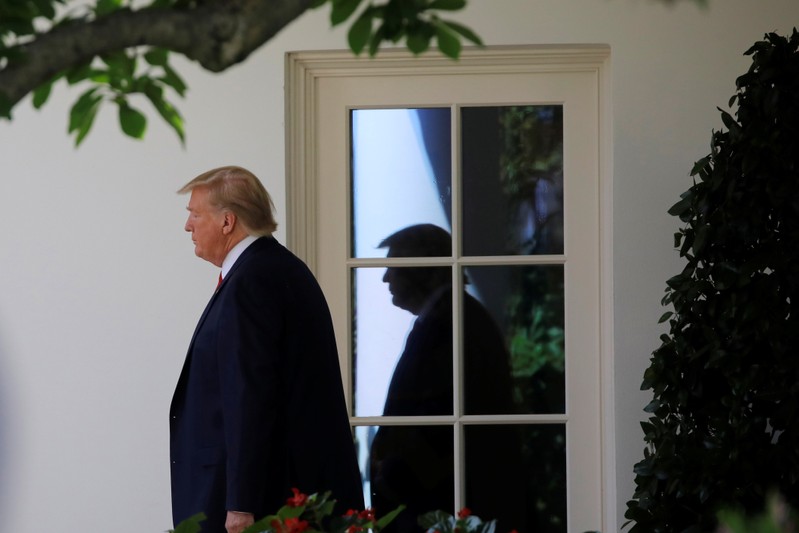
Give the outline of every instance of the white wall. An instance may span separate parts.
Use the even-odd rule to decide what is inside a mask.
[[[173,193],[184,181],[213,166],[235,162],[255,171],[274,195],[280,220],[284,220],[283,56],[289,50],[344,48],[344,31],[327,29],[327,9],[304,15],[241,66],[216,76],[189,64],[182,70],[192,90],[179,105],[187,120],[188,144],[185,151],[167,128],[154,120],[144,143],[122,137],[111,109],[104,110],[85,144],[76,151],[66,133],[68,107],[78,93],[59,88],[45,109],[35,113],[27,100],[17,107],[13,123],[0,123],[0,426],[0,531],[27,533],[42,530],[136,533],[163,531],[170,527],[167,434],[168,405],[193,327],[214,285],[215,268],[193,257],[191,242],[183,232],[185,198]],[[737,77],[749,67],[742,51],[768,31],[789,32],[799,18],[797,0],[712,0],[708,11],[686,2],[672,8],[649,0],[473,0],[459,19],[477,29],[487,44],[608,43],[612,49],[615,357],[616,460],[619,514],[632,491],[632,468],[643,448],[638,422],[648,395],[639,391],[641,376],[662,329],[657,325],[665,280],[681,267],[671,241],[678,224],[665,211],[691,183],[687,175],[694,161],[708,153],[711,130],[721,126],[716,106],[725,107]]]

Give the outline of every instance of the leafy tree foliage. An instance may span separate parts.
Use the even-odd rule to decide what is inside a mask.
[[[661,318],[670,326],[645,373],[642,389],[653,391],[654,398],[644,410],[652,415],[642,426],[648,446],[636,468],[636,490],[625,515],[633,522],[632,532],[699,532],[715,530],[718,509],[731,506],[748,513],[761,510],[771,490],[780,491],[792,507],[799,504],[799,225],[799,34],[795,29],[789,37],[768,34],[745,53],[752,56],[751,69],[736,80],[737,91],[729,103],[738,106],[734,117],[722,110],[721,117],[726,130],[712,133],[711,153],[693,166],[694,184],[668,212],[686,224],[675,236],[675,244],[687,263],[682,272],[668,280],[663,303],[674,307]]]
[[[134,103],[134,97],[143,96],[183,140],[183,118],[169,98],[184,97],[187,87],[170,63],[170,53],[177,52],[197,61],[207,70],[218,72],[242,61],[290,22],[308,9],[330,5],[330,19],[333,26],[353,20],[347,36],[353,53],[375,55],[382,43],[404,41],[410,51],[418,54],[428,50],[433,41],[446,56],[458,58],[464,40],[480,45],[480,38],[466,26],[442,18],[441,13],[463,10],[467,0],[191,0],[153,0],[148,5],[134,9],[131,0],[95,0],[91,3],[62,0],[1,0],[0,5],[0,117],[11,119],[12,108],[29,93],[33,93],[33,105],[38,108],[45,104],[54,83],[64,80],[69,85],[79,84],[86,88],[71,108],[68,129],[79,145],[91,129],[96,113],[105,102],[117,106],[122,132],[136,138],[143,138],[148,118]]]
[[[148,120],[134,100],[144,97],[184,142],[184,124],[181,115],[170,99],[184,96],[188,87],[169,63],[170,53],[182,54],[211,72],[220,72],[244,60],[290,22],[309,9],[330,5],[330,21],[333,26],[352,21],[346,38],[353,53],[375,55],[382,44],[402,42],[414,55],[426,52],[433,42],[442,53],[452,58],[458,58],[464,42],[482,45],[480,37],[470,29],[441,15],[465,9],[465,0],[5,0],[0,0],[0,118],[10,119],[13,107],[28,94],[33,93],[33,104],[37,109],[46,103],[53,84],[60,81],[85,88],[70,111],[69,130],[78,146],[86,137],[101,106],[107,103],[117,106],[122,131],[135,138],[143,138]],[[704,7],[709,0],[686,0]],[[658,0],[666,4],[674,4],[682,0]]]

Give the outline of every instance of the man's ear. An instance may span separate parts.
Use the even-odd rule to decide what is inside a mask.
[[[229,211],[225,211],[223,215],[223,221],[222,230],[224,235],[228,235],[233,232],[236,226],[237,221],[237,217],[233,212]]]

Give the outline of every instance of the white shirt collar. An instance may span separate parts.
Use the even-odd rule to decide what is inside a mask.
[[[257,236],[248,235],[234,246],[228,253],[223,261],[221,273],[223,278],[225,278],[230,270],[237,260],[247,247],[257,240]]]

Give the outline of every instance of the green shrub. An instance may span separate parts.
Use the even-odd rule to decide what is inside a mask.
[[[668,280],[663,304],[674,308],[660,319],[670,326],[645,373],[642,389],[653,391],[653,399],[644,410],[652,415],[642,426],[647,444],[642,461],[635,465],[636,489],[626,513],[635,533],[713,531],[717,524],[717,510],[728,505],[751,513],[763,508],[767,493],[778,489],[793,508],[799,504],[799,57],[799,35],[795,28],[789,38],[769,33],[745,53],[753,58],[750,70],[736,80],[737,90],[729,105],[738,107],[734,117],[722,110],[721,117],[726,130],[712,133],[711,153],[694,165],[694,184],[669,211],[686,225],[675,235],[675,245],[687,263],[682,272]]]

